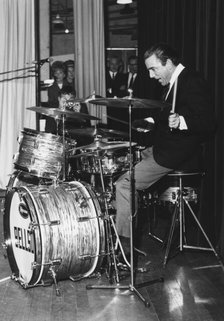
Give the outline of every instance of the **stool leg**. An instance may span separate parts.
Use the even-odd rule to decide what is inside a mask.
[[[167,246],[166,248],[163,264],[164,269],[165,267],[166,266],[169,254],[172,240],[175,227],[175,224],[178,217],[178,210],[177,206],[179,205],[176,204],[174,209],[171,225],[168,238],[167,242]]]
[[[197,217],[191,207],[188,201],[184,196],[184,200],[186,204],[187,205],[189,210],[198,226],[205,238],[210,247],[211,248],[204,248],[195,246],[191,246],[185,245],[184,248],[195,249],[202,250],[213,251],[214,254],[222,267],[223,270],[224,268],[224,267],[223,263],[220,258],[218,254],[210,241],[210,240],[202,227]]]

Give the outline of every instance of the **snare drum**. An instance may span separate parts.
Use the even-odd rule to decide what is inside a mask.
[[[102,167],[102,171],[104,175],[111,175],[115,173],[117,173],[128,170],[130,165],[130,161],[133,160],[134,164],[136,163],[137,155],[133,147],[132,158],[131,156],[128,148],[122,148],[118,150],[107,150],[101,157]],[[90,156],[86,156],[84,155],[80,157],[80,168],[82,172],[86,172],[92,174],[100,174],[99,157],[94,155]]]
[[[55,179],[59,178],[61,174],[62,169],[64,162],[64,154],[63,139],[62,137],[47,133],[35,131],[35,130],[25,128],[22,132],[22,135],[19,139],[20,146],[19,151],[16,156],[14,163],[16,168],[27,172],[35,176],[40,177]],[[67,149],[71,149],[71,142],[66,140],[65,153]],[[73,145],[75,144],[73,140]]]
[[[89,185],[74,181],[75,182],[63,183],[56,187],[50,186],[22,186],[12,189],[7,195],[5,203],[4,228],[4,237],[9,261],[13,276],[24,288],[39,285],[43,285],[51,280],[51,273],[53,268],[56,275],[57,280],[63,280],[69,278],[69,276],[77,277],[78,279],[86,277],[99,270],[105,253],[105,238],[104,223],[102,216],[101,209],[95,194]]]

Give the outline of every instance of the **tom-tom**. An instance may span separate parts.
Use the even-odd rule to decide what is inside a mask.
[[[56,179],[60,177],[65,160],[64,157],[64,148],[65,152],[70,147],[66,140],[64,147],[63,143],[63,138],[59,136],[48,133],[40,132],[30,129],[25,128],[22,132],[22,134],[19,140],[20,145],[18,154],[16,154],[14,163],[16,169],[20,169],[25,171],[35,176],[47,178]],[[75,144],[73,141],[73,145]]]
[[[11,269],[13,278],[21,284],[25,289],[34,286],[47,284],[52,281],[55,273],[57,281],[67,279],[71,276],[75,279],[85,278],[98,271],[101,266],[105,253],[105,238],[104,223],[102,216],[101,209],[94,192],[89,185],[75,181],[73,182],[60,184],[56,187],[50,186],[22,186],[11,190],[7,195],[5,202],[4,229],[4,240]]]

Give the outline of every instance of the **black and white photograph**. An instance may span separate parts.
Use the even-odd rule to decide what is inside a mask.
[[[0,321],[224,321],[224,316],[224,132],[224,86],[222,76],[224,69],[224,0],[0,0],[1,49],[0,54],[0,315]]]

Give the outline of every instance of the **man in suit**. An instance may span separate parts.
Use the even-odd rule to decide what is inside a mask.
[[[128,58],[128,69],[129,69],[128,73],[125,74],[126,82],[126,91],[127,91],[126,96],[129,96],[129,92],[128,90],[131,89],[132,91],[132,95],[133,97],[137,97],[138,96],[137,93],[138,85],[137,87],[138,77],[137,73],[138,71],[138,57],[133,55]]]
[[[175,91],[175,83],[177,84],[176,91],[176,98],[175,111],[171,113],[171,108],[167,107],[162,110],[152,110],[150,117],[143,121],[154,122],[153,142],[151,147],[147,147],[142,154],[142,160],[134,167],[135,190],[133,196],[136,190],[144,190],[153,184],[166,174],[180,167],[199,151],[201,144],[213,134],[215,129],[215,123],[212,105],[206,81],[195,72],[190,70],[181,63],[178,55],[175,50],[166,44],[156,44],[146,51],[144,56],[145,64],[151,78],[155,78],[164,88],[169,84],[169,88],[164,98],[168,102],[172,103],[172,98]],[[130,240],[130,202],[130,178],[128,172],[118,179],[116,183],[116,204],[117,208],[116,225],[117,231],[120,236],[124,246],[128,248]]]
[[[110,98],[120,98],[125,96],[126,94],[126,89],[125,74],[120,71],[122,66],[122,62],[120,58],[117,56],[111,56],[109,59],[109,63],[107,72],[106,73],[106,96]],[[122,130],[124,125],[118,121],[116,121],[117,118],[121,120],[126,120],[126,112],[124,108],[112,107],[108,107],[107,109],[108,121],[108,127],[117,130]]]

